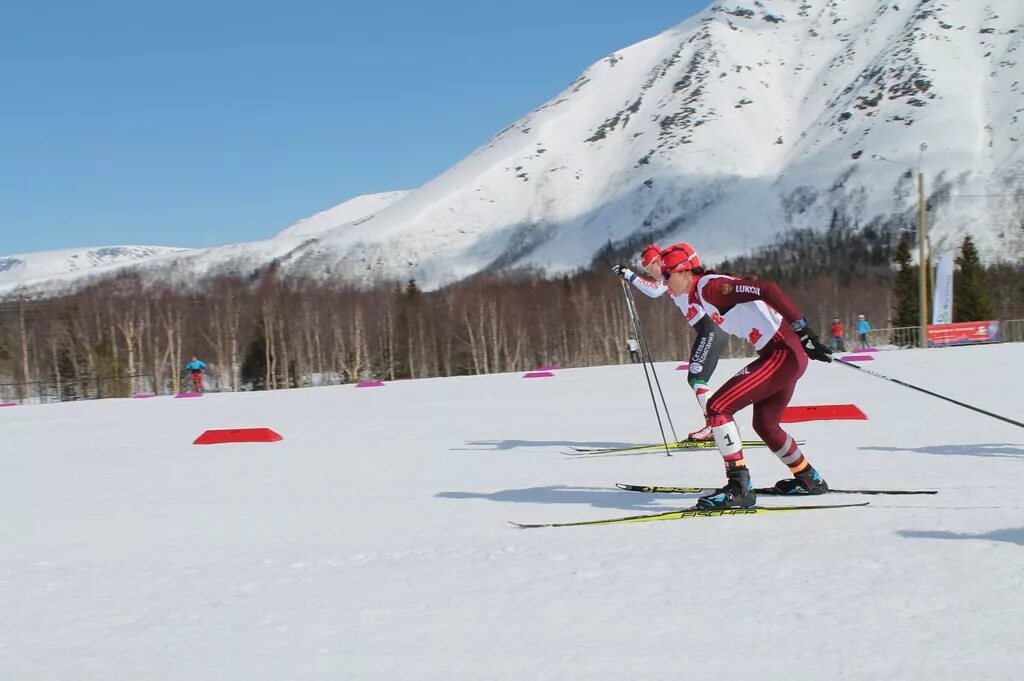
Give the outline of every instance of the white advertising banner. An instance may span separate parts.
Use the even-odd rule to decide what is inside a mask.
[[[949,251],[942,255],[937,264],[933,305],[932,324],[952,324],[953,296],[953,283],[954,255],[953,251]]]

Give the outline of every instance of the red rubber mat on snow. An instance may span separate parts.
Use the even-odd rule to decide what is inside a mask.
[[[867,416],[854,404],[838,404],[832,405],[790,406],[785,408],[781,421],[783,423],[790,423],[821,420],[867,420]]]
[[[193,444],[199,445],[250,442],[277,442],[283,439],[281,435],[269,428],[243,428],[241,429],[227,429],[207,430],[195,440]]]

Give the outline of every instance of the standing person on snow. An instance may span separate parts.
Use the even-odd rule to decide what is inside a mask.
[[[627,338],[626,344],[632,363],[640,363],[641,359],[639,350],[640,348],[638,341],[631,336]]]
[[[204,392],[202,375],[203,371],[207,368],[207,364],[198,359],[196,355],[193,355],[190,362],[185,366],[186,370],[190,372],[192,381],[192,387],[195,392]]]
[[[858,346],[861,348],[865,348],[869,347],[868,344],[867,333],[871,330],[871,326],[863,314],[858,315],[858,320],[856,324],[855,331],[857,333],[860,345]]]
[[[844,326],[840,321],[838,317],[835,317],[831,323],[830,330],[832,336],[831,349],[834,353],[836,351],[845,352],[844,337]]]
[[[710,317],[722,331],[749,341],[759,357],[721,386],[707,401],[707,411],[714,438],[725,462],[727,482],[724,487],[698,499],[697,507],[713,509],[754,506],[757,499],[745,464],[741,438],[733,417],[740,409],[753,404],[753,428],[778,458],[788,466],[794,477],[778,481],[774,487],[783,494],[824,494],[828,489],[826,482],[807,460],[794,440],[779,425],[784,410],[791,398],[797,381],[806,369],[808,358],[831,363],[831,352],[818,339],[792,301],[776,284],[715,273],[704,269],[694,249],[685,243],[679,243],[661,252],[661,271],[670,293],[678,301],[685,298],[691,307]]]
[[[727,341],[724,334],[715,325],[711,318],[698,308],[690,305],[685,296],[677,297],[673,296],[673,300],[683,313],[696,334],[690,355],[688,375],[688,381],[706,421],[703,427],[689,434],[687,439],[693,441],[713,441],[712,428],[708,423],[707,403],[710,392],[708,384]],[[644,277],[621,265],[616,265],[612,268],[615,273],[629,282],[648,297],[656,298],[670,291],[661,280],[661,249],[656,245],[648,245],[642,253],[641,262],[643,269],[657,280]]]

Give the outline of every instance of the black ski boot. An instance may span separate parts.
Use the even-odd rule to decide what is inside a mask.
[[[751,484],[749,470],[745,467],[726,467],[727,482],[724,487],[698,499],[696,504],[697,508],[708,509],[747,508],[756,505],[756,495]]]
[[[808,465],[805,469],[795,474],[795,477],[778,481],[775,485],[775,489],[779,494],[788,495],[820,495],[828,492],[828,484],[812,466]]]

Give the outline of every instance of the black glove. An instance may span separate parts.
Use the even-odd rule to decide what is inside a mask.
[[[625,279],[629,279],[634,273],[628,268],[619,264],[617,264],[612,267],[612,271],[617,275]]]
[[[807,324],[806,319],[801,319],[791,325],[796,333],[804,350],[810,359],[825,362],[831,362],[832,360],[830,348],[821,343],[819,339],[812,329]]]

